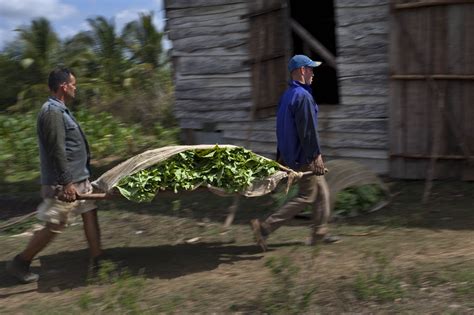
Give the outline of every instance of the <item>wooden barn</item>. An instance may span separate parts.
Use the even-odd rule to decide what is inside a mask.
[[[287,62],[293,54],[303,53],[324,63],[314,71],[313,94],[320,107],[319,129],[325,159],[349,159],[363,163],[378,173],[397,178],[456,178],[473,179],[474,117],[474,0],[317,0],[308,8],[308,1],[283,0],[165,0],[168,36],[172,43],[171,53],[176,85],[175,113],[183,132],[183,139],[187,144],[222,143],[240,145],[274,159],[276,150],[275,115],[278,101],[288,82]]]

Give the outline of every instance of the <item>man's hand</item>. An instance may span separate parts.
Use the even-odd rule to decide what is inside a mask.
[[[311,170],[315,175],[320,176],[325,174],[325,169],[323,160],[321,155],[319,155],[311,162],[310,166]]]
[[[63,186],[61,191],[59,191],[58,196],[57,194],[59,200],[69,202],[73,202],[76,200],[77,192],[73,184],[74,183],[70,183],[64,186]]]

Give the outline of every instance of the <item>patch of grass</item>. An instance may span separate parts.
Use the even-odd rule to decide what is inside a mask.
[[[1,230],[0,229],[0,234],[14,235],[22,233],[30,229],[34,224],[39,222],[35,217],[31,217],[22,221],[14,224],[10,226],[6,227]],[[0,226],[1,226],[8,223],[7,221],[0,221]]]
[[[271,287],[273,288],[263,300],[263,313],[270,314],[278,313],[281,314],[302,314],[307,311],[312,297],[315,293],[317,289],[317,285],[312,285],[308,287],[296,287],[295,279],[299,271],[299,267],[295,266],[290,257],[286,256],[281,257],[272,257],[267,260],[265,265],[270,271],[273,277],[274,285]]]
[[[472,269],[458,270],[458,271],[454,273],[454,278],[456,281],[456,290],[455,290],[458,295],[467,296],[474,296],[474,268],[470,268]]]
[[[393,274],[393,272],[389,267],[389,259],[382,253],[376,252],[370,257],[368,257],[371,263],[367,264],[366,270],[358,273],[354,282],[353,285],[354,292],[356,297],[361,300],[373,300],[385,302],[388,301],[392,301],[402,297],[404,292],[401,286],[401,280]]]
[[[82,294],[78,302],[78,306],[84,311],[90,311],[100,313],[104,312],[108,313],[131,314],[142,314],[142,310],[139,304],[139,300],[145,285],[145,279],[141,276],[131,276],[127,270],[119,270],[114,262],[106,261],[100,264],[102,265],[96,278],[90,279],[90,283],[109,286],[106,292],[95,297],[88,291]]]

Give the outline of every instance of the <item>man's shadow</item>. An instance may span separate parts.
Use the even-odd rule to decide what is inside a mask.
[[[147,278],[171,279],[194,273],[213,270],[222,264],[231,264],[244,260],[260,260],[264,255],[255,255],[261,253],[260,248],[255,245],[242,246],[232,245],[228,243],[216,242],[212,243],[183,244],[173,245],[164,245],[148,247],[118,247],[106,249],[106,254],[119,270],[125,270],[132,275],[141,275]],[[39,257],[41,267],[31,267],[32,271],[40,274],[40,278],[35,291],[42,292],[60,291],[87,285],[88,281],[88,250],[83,250],[62,252],[49,255],[43,255]],[[7,288],[19,285],[16,280],[2,272],[0,276],[0,288]],[[6,261],[0,261],[0,270],[5,271]],[[0,294],[3,298],[12,294]]]

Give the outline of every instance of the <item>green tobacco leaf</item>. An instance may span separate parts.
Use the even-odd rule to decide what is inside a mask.
[[[247,187],[256,179],[265,178],[275,173],[278,169],[278,163],[265,159],[243,148],[222,148],[217,146],[211,149],[199,149],[182,152],[163,162],[124,178],[119,182],[117,186],[121,194],[127,199],[138,202],[151,201],[158,190],[172,190],[176,192],[193,189],[199,185],[206,184],[221,188],[230,193],[243,191]]]

